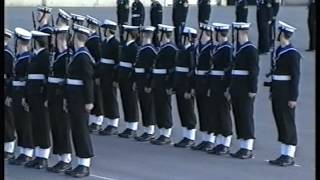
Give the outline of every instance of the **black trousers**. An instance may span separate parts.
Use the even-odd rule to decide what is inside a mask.
[[[117,88],[113,87],[112,81],[105,79],[102,78],[101,81],[101,89],[103,101],[104,115],[106,117],[110,119],[115,119],[120,117],[119,112],[119,106],[117,98]]]
[[[49,119],[48,110],[49,109],[44,106],[45,99],[44,95],[39,93],[40,94],[29,94],[28,96],[28,100],[32,122],[32,126],[34,143],[35,146],[39,146],[40,148],[45,149],[49,148],[51,146],[50,133],[50,124]]]
[[[223,93],[213,93],[210,99],[212,106],[210,106],[210,110],[211,114],[210,119],[210,127],[215,134],[220,134],[226,137],[232,135],[232,123],[230,111],[230,104],[228,100],[226,98]]]
[[[175,43],[178,47],[182,45],[182,32],[184,27],[184,23],[179,24],[173,25],[175,26],[174,31],[174,33]]]
[[[158,30],[159,32],[157,25],[153,27],[157,27],[156,28],[153,34],[152,44],[156,47],[160,47],[160,41],[158,35]]]
[[[254,132],[254,120],[253,116],[254,108],[254,98],[251,98],[247,95],[236,95],[238,96],[231,95],[232,103],[232,108],[235,121],[235,124],[237,136],[238,139],[245,139],[243,140],[251,139],[255,139]]]
[[[210,128],[210,121],[209,117],[210,115],[209,113],[210,101],[208,97],[206,92],[202,91],[202,92],[198,90],[198,92],[196,89],[196,103],[198,111],[199,123],[200,131],[209,132],[210,132],[212,128]]]
[[[270,44],[270,27],[266,18],[264,14],[262,14],[261,10],[257,10],[257,18],[258,36],[258,46],[259,52],[269,52]]]
[[[122,105],[124,113],[124,120],[127,122],[138,122],[139,120],[138,100],[137,96],[137,92],[132,89],[132,83],[129,81],[121,81],[119,85],[120,89],[120,93],[122,102]]]
[[[309,38],[309,49],[315,49],[316,41],[316,21],[314,8],[310,8],[309,11],[308,18],[308,22]]]
[[[178,108],[178,111],[182,127],[184,127],[188,129],[195,129],[196,125],[196,116],[194,110],[194,97],[189,98],[191,99],[186,99],[184,96],[184,92],[177,92],[176,95],[177,104]]]
[[[164,128],[168,129],[172,127],[172,112],[171,95],[168,95],[165,89],[166,88],[155,88],[154,91],[153,96],[154,94],[155,111],[156,121],[158,128]]]
[[[25,110],[21,103],[23,98],[25,97],[25,88],[23,87],[13,87],[12,96],[13,99],[12,104],[12,110],[14,118],[17,136],[17,146],[21,146],[20,147],[33,149],[34,147],[33,135],[32,126],[30,115],[30,113],[26,111]]]
[[[244,8],[240,7],[236,9],[236,22],[247,22],[248,10],[248,8]]]
[[[73,142],[75,151],[77,157],[82,158],[89,158],[93,157],[93,149],[91,139],[90,137],[88,128],[89,114],[90,113],[85,110],[85,100],[83,96],[83,92],[84,90],[82,86],[78,86],[68,85],[67,88],[67,100],[68,110],[70,118],[72,137]]]
[[[64,111],[63,106],[63,102],[64,96],[63,91],[63,87],[58,85],[53,84],[49,84],[48,89],[49,96],[48,101],[49,116],[50,118],[52,138],[53,142],[52,141],[53,147],[53,154],[63,154],[70,153],[72,152],[71,145],[71,139],[70,132],[71,134],[70,125],[70,120],[67,113]]]
[[[11,142],[15,140],[16,139],[15,134],[15,128],[13,116],[12,109],[11,107],[7,107],[5,104],[4,112],[5,110],[4,123],[5,127],[4,132],[4,142]]]
[[[144,127],[145,127],[156,124],[155,111],[155,107],[154,101],[153,92],[147,93],[144,91],[143,86],[141,89],[140,87],[138,91],[140,108],[142,116],[142,123]]]
[[[297,146],[297,134],[295,122],[295,108],[289,108],[288,103],[289,99],[280,97],[272,97],[272,109],[276,124],[278,132],[278,141],[279,141],[285,144]]]
[[[103,109],[104,111],[103,106],[103,102],[101,89],[99,84],[94,83],[94,106],[91,112],[91,114],[96,116],[100,116],[104,114]]]

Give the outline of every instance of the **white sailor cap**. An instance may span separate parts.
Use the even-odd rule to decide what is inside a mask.
[[[93,17],[89,15],[88,16],[87,14],[86,19],[89,24],[97,25],[95,26],[99,26],[103,23],[101,21],[96,18]]]
[[[69,26],[60,26],[62,27],[58,27],[54,28],[54,32],[57,33],[64,33],[69,31]]]
[[[59,13],[58,11],[58,15],[62,18],[66,20],[70,20],[71,18],[72,17],[68,14],[70,13],[68,13],[62,9],[58,9]]]
[[[240,22],[233,22],[232,25],[233,28],[237,30],[248,30],[250,28],[251,24],[252,23]]]
[[[44,6],[39,6],[38,5],[37,10],[45,13],[51,13],[52,8],[51,8]]]
[[[31,32],[28,31],[22,28],[18,27],[16,28],[15,29],[15,36],[20,39],[25,40],[31,40],[32,36]]]
[[[145,26],[144,28],[143,26],[141,31],[144,32],[154,32],[156,28],[152,26]]]
[[[213,31],[214,29],[211,25],[203,23],[200,23],[200,29],[202,30],[209,31]]]
[[[76,25],[76,23],[73,28],[75,32],[84,34],[85,35],[89,36],[91,34],[91,30],[88,28],[80,25]]]
[[[198,35],[197,34],[197,30],[193,28],[189,27],[184,27],[183,32],[182,34],[188,36],[190,34],[194,36]]]
[[[214,27],[215,31],[228,31],[230,26],[229,24],[217,23],[212,23],[213,27]]]
[[[32,37],[39,37],[46,36],[50,36],[50,34],[39,31],[33,31],[35,30],[31,31]]]
[[[296,28],[290,25],[288,25],[288,24],[281,21],[277,22],[279,23],[279,30],[287,33],[294,33],[296,29]]]
[[[70,14],[73,21],[85,21],[86,18],[83,16],[78,14],[74,14],[72,13]]]
[[[125,31],[130,32],[134,31],[138,31],[139,29],[139,27],[137,26],[123,25],[122,25]]]
[[[100,26],[104,28],[109,28],[115,30],[117,27],[117,23],[108,19],[105,19],[102,25]]]
[[[163,24],[158,24],[159,31],[160,30],[166,32],[172,32],[173,31],[175,27],[173,26],[171,26]]]
[[[6,28],[5,29],[5,36],[9,38],[12,38],[13,34],[14,33],[10,30]]]

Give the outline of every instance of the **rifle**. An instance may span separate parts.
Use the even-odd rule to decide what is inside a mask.
[[[275,39],[276,34],[276,30],[275,21],[272,21],[271,26],[272,33],[270,34],[272,35],[271,38],[272,42],[271,47],[270,64],[270,71],[265,75],[267,79],[268,78],[271,77],[274,71],[275,65],[274,61],[275,55],[275,45],[276,37]],[[265,81],[264,84],[265,87],[271,87],[271,81]]]
[[[34,30],[37,30],[35,17],[34,12],[33,10],[32,12],[32,16],[33,26]],[[36,47],[34,41],[33,42],[32,48],[35,49]],[[33,50],[32,49],[32,51],[33,51]]]

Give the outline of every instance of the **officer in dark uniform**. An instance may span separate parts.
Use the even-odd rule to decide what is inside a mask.
[[[135,65],[135,81],[138,92],[139,98],[140,108],[142,116],[142,124],[145,132],[141,135],[136,137],[135,139],[142,142],[145,141],[149,141],[155,137],[155,123],[156,125],[153,93],[151,87],[152,68],[155,62],[157,56],[157,52],[152,44],[152,38],[155,28],[156,27],[150,26],[146,26],[148,27],[143,27],[142,31],[143,35],[143,44],[139,50],[137,57],[137,61]]]
[[[157,29],[155,29],[153,37],[152,42],[156,48],[160,46],[160,43],[159,38],[157,34],[158,34],[158,24],[162,24],[163,14],[163,10],[162,6],[158,0],[151,0],[152,4],[151,2],[150,14],[150,18],[151,26],[155,27]]]
[[[258,46],[259,54],[265,54],[269,52],[270,44],[270,29],[273,17],[273,11],[272,4],[272,0],[257,0],[257,12],[256,10],[257,15],[257,19],[258,37]]]
[[[138,126],[139,116],[137,91],[133,87],[133,69],[136,59],[138,48],[136,41],[138,35],[138,31],[139,27],[137,26],[133,26],[123,25],[125,32],[126,38],[126,42],[122,48],[122,52],[120,56],[120,59],[118,71],[118,78],[122,103],[124,114],[124,119],[126,123],[126,128],[123,132],[119,134],[119,137],[126,138],[130,138],[135,137]]]
[[[35,147],[35,159],[25,164],[26,167],[31,168],[41,169],[47,167],[47,161],[49,157],[50,153],[51,146],[50,133],[50,123],[48,115],[48,108],[46,80],[49,74],[50,66],[48,44],[49,43],[48,38],[49,34],[38,31],[31,31],[32,35],[35,45],[34,54],[29,63],[28,68],[27,93],[28,97],[27,98],[30,109],[34,143]]]
[[[72,137],[73,142],[76,155],[78,159],[78,166],[71,170],[65,171],[65,174],[75,177],[82,177],[89,176],[90,172],[90,163],[91,159],[94,155],[88,127],[89,114],[93,107],[94,95],[94,84],[93,80],[94,74],[94,66],[95,60],[90,54],[88,50],[85,46],[85,43],[91,33],[91,30],[83,26],[75,25],[74,28],[74,45],[75,51],[72,58],[69,62],[67,66],[67,79],[66,83],[67,103],[67,108],[70,118]]]
[[[100,79],[102,93],[104,112],[104,116],[107,121],[107,125],[105,129],[99,132],[100,135],[110,135],[117,134],[118,125],[120,116],[119,111],[119,105],[117,97],[117,92],[118,88],[116,67],[119,63],[118,49],[120,42],[115,36],[116,31],[117,27],[117,23],[106,19],[102,25],[104,35],[106,39],[102,42],[101,51],[101,59],[98,65],[98,76]]]
[[[94,80],[94,106],[92,110],[90,115],[91,123],[89,127],[90,132],[98,132],[102,130],[103,116],[103,105],[101,88],[100,84],[100,80],[97,75],[97,73],[95,73]],[[101,37],[100,26],[102,23],[97,19],[91,16],[87,15],[87,19],[86,17],[88,27],[91,31],[92,32],[88,39],[86,43],[86,46],[91,54],[95,61],[95,65],[99,63],[101,58]],[[97,67],[95,68],[96,70],[94,71],[97,71]]]
[[[308,21],[309,39],[309,49],[308,47],[307,51],[313,51],[315,49],[316,41],[316,11],[316,7],[315,0],[309,0],[308,9]]]
[[[171,97],[173,93],[172,89],[173,85],[172,81],[174,69],[176,55],[178,50],[174,44],[173,44],[171,39],[174,28],[173,26],[159,24],[159,32],[161,43],[160,50],[154,66],[153,73],[152,85],[154,98],[156,123],[160,131],[160,136],[156,139],[151,141],[152,144],[160,145],[167,144],[171,142],[170,138],[172,129],[172,112]]]
[[[200,26],[200,30],[201,30],[199,38],[199,43],[196,48],[196,65],[194,81],[195,94],[196,98],[196,103],[198,111],[200,130],[199,128],[202,138],[201,143],[195,146],[190,147],[194,150],[199,150],[204,151],[210,149],[212,149],[215,141],[215,135],[210,131],[209,124],[209,117],[211,116],[209,107],[211,107],[211,105],[207,94],[209,86],[207,73],[209,72],[211,65],[211,57],[212,51],[214,47],[212,36],[213,27],[207,24],[202,24],[201,22]]]
[[[200,23],[208,24],[209,22],[211,10],[211,0],[198,0],[198,24],[200,27]]]
[[[55,54],[55,60],[51,62],[50,69],[50,73],[48,79],[48,104],[51,126],[52,139],[53,149],[53,154],[56,154],[58,156],[59,162],[52,167],[48,167],[47,171],[58,173],[63,172],[66,170],[71,169],[71,156],[72,148],[71,150],[70,129],[70,121],[67,114],[66,109],[65,81],[66,69],[66,65],[70,59],[71,53],[67,45],[69,33],[69,26],[60,26],[62,27],[55,28],[54,31],[56,39],[57,54]]]
[[[174,27],[175,27],[174,32],[175,42],[178,47],[181,46],[182,42],[181,41],[181,36],[186,20],[188,12],[189,4],[188,5],[188,0],[174,0],[173,4],[172,13],[172,19]]]
[[[15,132],[14,121],[12,111],[12,100],[11,91],[13,71],[13,63],[15,60],[15,56],[11,49],[8,46],[8,41],[12,38],[13,34],[13,32],[8,29],[5,29],[4,44],[4,63],[5,67],[4,78],[5,84],[4,82],[5,111],[5,115],[4,122],[5,126],[4,141],[4,154],[5,160],[14,159],[14,150],[16,136],[15,138]]]
[[[59,9],[58,16],[56,20],[56,26],[60,27],[61,26],[69,26],[69,23],[71,19],[71,15],[62,9]]]
[[[15,35],[16,41],[15,45],[17,49],[16,55],[17,53],[16,59],[13,64],[13,69],[12,92],[11,90],[12,98],[12,109],[14,117],[17,136],[17,145],[20,149],[19,156],[15,159],[11,159],[8,164],[17,165],[22,165],[32,160],[34,145],[33,141],[32,128],[31,120],[29,116],[29,108],[26,102],[26,81],[28,64],[31,58],[31,54],[29,51],[30,45],[30,41],[33,35],[28,31],[19,27],[15,29]]]
[[[194,108],[194,101],[195,101],[193,93],[192,80],[194,71],[195,61],[195,46],[194,44],[197,37],[197,30],[189,27],[185,27],[182,34],[184,47],[181,47],[175,65],[174,83],[174,87],[176,94],[177,105],[182,128],[182,133],[183,139],[174,145],[176,147],[180,147],[184,148],[187,147],[191,147],[194,143],[195,139],[196,131],[195,127],[197,122],[195,113]]]
[[[124,33],[122,25],[128,25],[129,13],[129,0],[117,0],[117,20],[119,28],[119,31],[121,45],[125,40],[123,34]]]
[[[280,44],[276,51],[274,63],[274,68],[272,74],[271,91],[270,97],[272,104],[272,109],[276,124],[278,132],[278,139],[281,143],[281,156],[274,160],[270,160],[269,163],[273,165],[284,166],[289,166],[294,165],[295,152],[297,144],[297,134],[295,122],[295,108],[296,108],[299,91],[300,69],[300,62],[301,56],[299,52],[293,46],[290,42],[290,39],[296,28],[293,27],[283,22],[279,21],[279,31],[278,40]]]
[[[212,154],[221,155],[229,153],[229,148],[231,143],[232,131],[232,122],[230,112],[230,102],[229,104],[230,96],[228,90],[230,79],[230,75],[228,70],[230,66],[232,59],[232,46],[228,39],[229,24],[213,23],[215,30],[216,40],[218,44],[215,48],[212,57],[212,64],[209,79],[210,86],[208,95],[209,94],[212,104],[210,108],[211,115],[210,126],[211,130],[216,136],[215,147],[207,152]]]
[[[240,45],[235,53],[233,62],[232,66],[230,92],[232,104],[232,109],[235,121],[237,139],[240,139],[240,149],[236,153],[232,153],[231,156],[237,158],[242,159],[246,159],[254,157],[252,151],[255,137],[254,132],[254,120],[253,116],[254,110],[254,102],[257,91],[257,84],[259,71],[258,54],[256,47],[252,43],[248,38],[248,32],[250,27],[250,23],[233,23],[233,27],[235,31],[236,40]]]
[[[247,0],[237,0],[235,1],[236,11],[235,10],[236,18],[236,22],[247,22],[248,12],[248,4]]]
[[[139,0],[134,0],[134,3],[133,1],[131,9],[132,13],[131,22],[132,26],[142,26],[144,25],[145,13],[145,9],[141,1]]]

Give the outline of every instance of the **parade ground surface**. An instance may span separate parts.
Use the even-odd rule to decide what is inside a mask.
[[[293,43],[302,54],[301,69],[300,93],[296,115],[296,120],[298,132],[298,145],[296,155],[296,166],[286,168],[271,166],[265,160],[276,158],[280,152],[280,145],[277,141],[277,133],[275,123],[272,115],[270,102],[268,98],[268,89],[263,86],[264,76],[269,69],[270,55],[260,56],[260,71],[258,93],[255,103],[255,116],[256,140],[254,148],[255,159],[244,160],[235,159],[228,156],[221,157],[193,150],[176,148],[171,145],[158,146],[147,143],[141,143],[131,139],[123,139],[116,136],[106,136],[92,135],[95,156],[92,160],[91,176],[83,179],[100,180],[98,179],[113,180],[226,180],[310,180],[315,179],[315,63],[314,52],[304,52],[308,47],[307,11],[306,7],[281,7],[278,18],[298,28],[293,38]],[[5,164],[5,180],[37,180],[72,179],[62,174],[49,173],[45,170],[29,169]],[[31,31],[32,27],[31,11],[36,8],[6,8],[6,26],[13,30],[15,26],[25,27]],[[70,12],[84,15],[89,14],[102,20],[106,18],[116,20],[116,8],[64,8]],[[210,22],[231,23],[234,19],[234,7],[213,7]],[[181,127],[176,105],[175,97],[173,97],[173,110],[174,124],[172,140],[176,143],[181,137]],[[257,45],[256,7],[249,7],[249,14],[248,21],[253,23],[250,32],[250,38]],[[197,27],[197,9],[194,5],[189,10],[187,25],[193,27]],[[164,8],[164,13],[163,23],[172,24],[171,15],[171,7]],[[239,145],[234,136],[231,147],[231,152],[237,151]],[[146,19],[145,24],[149,26],[149,8],[146,8]],[[124,129],[123,117],[121,113],[120,131]],[[52,155],[49,162],[50,167],[57,159]],[[56,18],[57,8],[53,8],[54,16]]]

